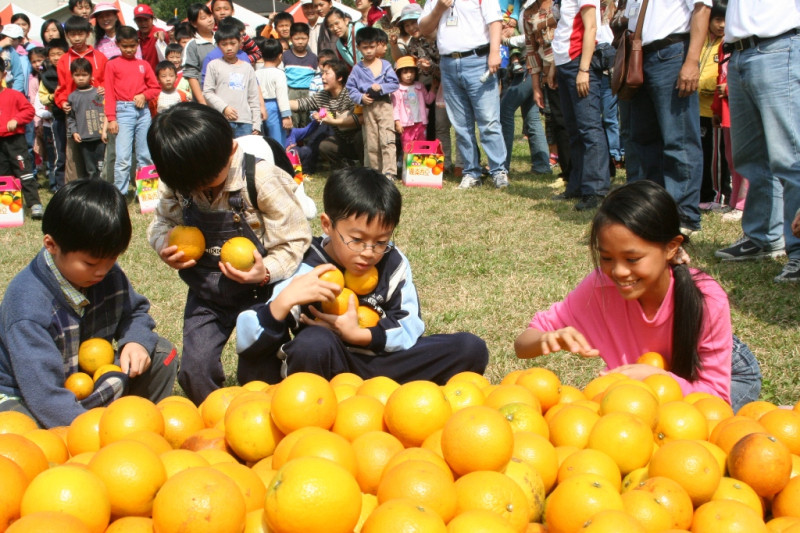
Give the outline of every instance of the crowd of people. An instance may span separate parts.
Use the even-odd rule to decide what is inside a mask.
[[[800,281],[800,129],[794,109],[800,101],[800,11],[793,0],[667,0],[530,0],[524,4],[494,0],[429,0],[424,6],[397,0],[386,10],[368,0],[357,0],[358,21],[326,0],[303,1],[304,23],[280,12],[251,39],[229,0],[191,4],[185,20],[157,29],[151,8],[143,3],[134,9],[136,29],[120,24],[115,5],[69,0],[73,14],[63,26],[50,20],[42,28],[43,48],[27,40],[24,25],[6,24],[0,32],[6,88],[0,92],[0,110],[13,117],[0,139],[4,164],[20,179],[31,218],[43,218],[44,249],[10,284],[0,308],[0,408],[30,412],[43,425],[67,424],[78,412],[132,391],[158,400],[176,380],[196,404],[225,382],[220,352],[236,327],[239,382],[260,379],[272,383],[293,372],[308,371],[330,378],[341,372],[443,382],[459,371],[484,372],[489,357],[485,342],[470,333],[426,337],[408,261],[391,240],[403,202],[396,184],[402,153],[414,140],[440,139],[448,171],[460,177],[459,189],[472,189],[488,178],[498,190],[508,187],[516,109],[522,109],[532,172],[549,173],[557,160],[567,187],[554,200],[576,199],[575,210],[595,210],[590,247],[597,269],[560,303],[536,315],[514,346],[522,359],[561,350],[603,358],[609,369],[637,377],[663,371],[635,362],[645,350],[663,353],[684,391],[709,391],[738,406],[758,398],[761,376],[755,356],[732,332],[727,295],[710,276],[689,267],[681,245],[700,231],[701,210],[725,210],[728,220],[742,220],[743,238],[715,254],[725,262],[789,255],[776,283]],[[180,371],[171,344],[154,334],[146,298],[135,292],[114,262],[130,243],[130,223],[125,202],[133,169],[155,164],[161,181],[158,204],[147,238],[156,252],[188,285]],[[100,380],[91,396],[76,403],[63,387],[63,377],[76,371],[78,342],[94,335],[117,341],[121,371]],[[280,164],[286,150],[296,154],[309,172],[322,160],[334,170],[324,186],[320,237],[313,238],[291,175]],[[641,33],[644,83],[637,91],[617,100],[611,85],[616,47],[623,32]],[[346,300],[343,314],[322,313],[315,302],[336,300],[343,288],[325,275],[336,268],[356,277],[376,272],[373,288]],[[219,249],[232,236],[243,236],[254,244],[254,266],[242,271],[220,260]],[[207,249],[199,259],[188,258],[169,237],[181,225],[199,227]],[[46,211],[40,204],[30,149],[40,154],[55,194]],[[273,149],[255,157],[245,148],[252,136],[263,136]],[[374,325],[359,323],[358,306],[368,306],[380,317]],[[610,191],[611,176],[624,164],[628,184]],[[455,154],[450,143],[450,128],[455,129]]]

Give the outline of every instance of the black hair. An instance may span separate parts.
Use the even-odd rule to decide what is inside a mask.
[[[30,29],[31,23],[30,19],[27,15],[23,13],[14,13],[10,19],[10,23],[13,24],[18,20],[22,20],[27,23],[27,24]]]
[[[182,54],[183,52],[183,47],[179,44],[174,42],[169,44],[168,44],[166,48],[164,53],[165,57],[172,53],[177,53]]]
[[[384,44],[388,43],[388,34],[380,28],[375,28],[373,25],[373,29],[375,29],[377,33],[376,34],[376,40],[375,42],[379,44]]]
[[[305,34],[306,36],[310,36],[310,27],[307,23],[301,22],[294,22],[290,28],[290,38],[296,34]]]
[[[228,17],[220,22],[214,36],[215,41],[218,45],[222,41],[228,39],[236,39],[237,41],[241,41],[241,33],[245,27],[239,20],[232,17]]]
[[[611,192],[600,205],[591,225],[590,247],[595,267],[599,265],[598,234],[602,228],[611,224],[621,224],[635,235],[646,241],[666,245],[681,235],[680,227],[681,221],[677,205],[671,195],[661,186],[649,180],[642,180],[629,183]],[[686,264],[672,266],[674,281],[673,295],[674,301],[674,311],[672,337],[673,346],[671,371],[682,378],[692,381],[698,380],[698,371],[702,365],[697,350],[704,314],[704,299]],[[688,242],[688,238],[684,236],[684,242]]]
[[[318,62],[322,63],[324,58],[325,62],[338,58],[337,54],[334,50],[328,49],[323,49],[318,52],[317,56]]]
[[[136,40],[138,43],[138,34],[137,30],[129,26],[122,26],[117,29],[115,39],[117,43],[119,43],[124,40]]]
[[[725,18],[726,16],[728,0],[714,0],[711,8],[710,15],[710,19],[717,18]]]
[[[53,49],[59,49],[66,53],[68,51],[69,47],[65,39],[53,39],[46,45],[45,50],[48,57],[50,52]]]
[[[195,31],[193,27],[186,21],[185,25],[179,25],[175,30],[174,34],[175,42],[174,44],[178,44],[183,38],[193,39]]]
[[[91,9],[95,6],[91,0],[69,0],[68,3],[68,8],[72,13],[76,7],[80,4],[84,3],[88,3]]]
[[[406,70],[410,70],[413,69],[415,76],[414,81],[417,81],[419,77],[419,69],[415,66],[413,67],[404,67],[397,69],[395,69],[396,74],[399,80],[402,71]]]
[[[381,173],[368,167],[349,167],[332,172],[324,187],[323,196],[324,211],[334,224],[338,221],[353,216],[358,217],[366,215],[368,224],[376,219],[381,225],[394,228],[398,225],[402,206],[402,195],[396,186]]]
[[[165,60],[158,63],[154,71],[157,77],[160,72],[166,70],[170,70],[177,75],[177,70],[174,64],[167,60]]]
[[[86,19],[77,15],[73,15],[68,18],[64,24],[64,30],[67,35],[72,32],[83,32],[89,34],[92,30],[92,26],[90,22]]]
[[[92,63],[85,58],[75,58],[70,64],[70,73],[74,74],[77,72],[85,72],[92,76],[93,70]]]
[[[204,3],[194,3],[189,5],[187,9],[187,18],[189,22],[193,25],[197,23],[200,13],[204,12],[208,15],[214,15],[209,7],[209,6]]]
[[[44,47],[40,46],[36,46],[29,50],[28,53],[29,59],[31,55],[37,55],[41,56],[45,58],[47,57],[46,50]]]
[[[379,34],[380,30],[377,28],[367,26],[360,29],[356,32],[356,46],[359,46],[363,44],[371,44],[379,42]]]
[[[177,17],[172,17],[167,21],[167,25],[172,27],[174,29],[181,21],[182,20]]]
[[[349,65],[345,62],[341,60],[337,59],[333,59],[326,62],[325,68],[330,68],[334,73],[336,79],[341,79],[341,83],[343,87],[345,86],[349,77],[350,69]]]
[[[182,102],[156,115],[148,131],[147,138],[149,150],[160,177],[167,185],[183,194],[188,194],[193,190],[200,188],[210,182],[220,174],[228,163],[233,149],[233,132],[226,118],[218,111],[208,106],[193,102]]]
[[[331,9],[325,17],[324,23],[327,28],[328,26],[328,19],[332,16],[338,16],[339,18],[348,20],[352,21],[351,17],[347,14],[338,8],[332,7]]]
[[[275,61],[283,52],[283,48],[279,40],[272,38],[267,38],[262,42],[258,44],[260,52],[261,50],[262,58],[266,61]]]
[[[0,61],[0,74],[4,74],[6,71],[5,61]]]
[[[289,23],[294,24],[294,19],[291,13],[283,11],[284,12],[277,13],[273,19],[273,27],[276,27],[279,22],[286,21],[291,22]]]
[[[230,4],[232,9],[234,8],[234,4],[233,0],[211,0],[211,2],[209,6],[211,11],[213,12],[214,5],[220,2],[226,2]]]
[[[118,256],[126,250],[130,242],[132,234],[131,222],[125,198],[113,184],[100,180],[81,179],[70,182],[56,192],[45,209],[41,226],[43,234],[51,236],[63,253],[84,252],[96,258],[110,258]]]
[[[102,29],[99,24],[94,24],[94,30],[95,40],[98,41],[105,36],[105,30]],[[116,16],[115,23],[115,37],[123,25],[118,16]]]
[[[42,43],[46,45],[49,43],[45,39],[45,31],[51,24],[55,25],[59,34],[59,39],[65,40],[66,38],[64,29],[60,21],[51,18],[46,20],[42,25],[40,29],[40,35]]]

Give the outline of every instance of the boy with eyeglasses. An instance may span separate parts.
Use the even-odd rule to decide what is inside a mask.
[[[237,321],[237,351],[240,357],[260,360],[270,369],[264,371],[276,380],[299,371],[315,373],[329,379],[340,373],[351,372],[365,378],[387,376],[401,383],[416,380],[429,380],[442,384],[458,372],[471,371],[482,374],[488,362],[488,352],[485,342],[473,334],[464,332],[423,336],[425,328],[408,258],[393,245],[392,237],[400,217],[402,197],[396,186],[374,169],[349,167],[335,172],[328,178],[323,191],[324,210],[320,218],[324,235],[314,238],[301,266],[292,278],[277,284],[269,301],[241,313]],[[345,279],[369,275],[373,268],[377,271],[377,282],[372,290],[359,290],[362,294],[350,294],[345,313],[338,315],[321,312],[318,302],[332,302],[343,291],[341,286],[329,280],[334,270],[344,272]],[[380,317],[375,325],[359,324],[359,307],[369,307]]]

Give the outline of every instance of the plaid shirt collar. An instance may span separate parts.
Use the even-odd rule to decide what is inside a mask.
[[[84,293],[77,289],[68,281],[64,277],[56,266],[51,253],[48,252],[44,254],[46,263],[49,268],[55,277],[64,296],[68,303],[76,312],[79,316],[83,317],[85,307],[90,304]]]

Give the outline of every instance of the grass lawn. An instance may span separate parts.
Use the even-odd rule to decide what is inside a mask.
[[[490,186],[466,191],[456,190],[457,181],[448,178],[442,190],[400,187],[404,198],[403,215],[395,237],[397,246],[410,258],[428,334],[467,330],[485,338],[492,356],[486,374],[494,383],[513,370],[537,364],[557,372],[563,382],[581,387],[599,372],[600,361],[562,353],[529,361],[518,360],[513,353],[513,340],[526,326],[535,311],[547,308],[553,302],[560,299],[592,269],[586,244],[591,213],[575,212],[571,203],[549,200],[558,189],[553,175],[533,175],[527,172],[527,143],[520,139],[515,145],[510,188],[498,192]],[[734,264],[717,262],[712,252],[735,241],[742,232],[739,223],[723,222],[719,214],[703,214],[703,230],[688,249],[694,265],[705,270],[719,281],[730,295],[734,332],[748,343],[760,362],[764,376],[762,399],[792,405],[800,398],[800,329],[798,323],[800,284],[774,284],[772,280],[786,259]],[[143,215],[133,206],[134,235],[130,248],[119,260],[138,291],[149,297],[159,333],[180,346],[182,337],[182,312],[187,290],[176,273],[162,263],[146,241],[146,229],[152,215]],[[41,246],[40,223],[27,219],[23,227],[0,230],[0,295],[14,274],[26,265]],[[305,186],[321,211],[321,196],[326,177],[314,176]],[[235,352],[231,341],[222,356],[228,376],[235,375]],[[320,231],[318,220],[313,222],[315,235]],[[621,185],[624,176],[614,181]]]

